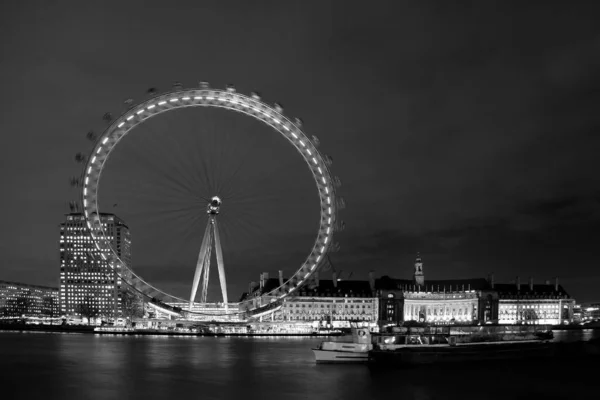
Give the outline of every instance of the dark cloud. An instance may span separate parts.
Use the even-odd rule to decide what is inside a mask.
[[[510,280],[514,275],[563,276],[566,287],[581,300],[595,297],[597,255],[592,250],[597,242],[599,175],[598,159],[600,118],[594,107],[600,102],[600,34],[593,2],[501,2],[436,2],[404,5],[393,2],[301,2],[294,5],[278,2],[198,3],[132,2],[58,5],[45,2],[2,3],[0,13],[2,107],[0,129],[4,141],[0,158],[1,204],[5,212],[2,236],[2,278],[47,283],[58,276],[57,227],[69,201],[78,195],[68,189],[68,178],[79,173],[72,156],[90,147],[83,137],[89,129],[102,130],[101,117],[108,110],[118,115],[126,98],[142,99],[147,88],[167,89],[174,80],[192,86],[204,79],[219,87],[234,82],[244,93],[259,88],[268,101],[282,101],[290,115],[303,117],[307,131],[320,137],[323,151],[332,155],[349,208],[342,213],[348,229],[338,236],[342,250],[331,257],[337,267],[364,277],[369,269],[407,277],[416,251],[424,253],[427,273],[438,278],[485,276],[489,271]],[[144,220],[153,207],[175,207],[180,200],[166,184],[183,186],[201,178],[187,173],[199,161],[165,157],[160,167],[141,156],[160,149],[156,143],[137,142],[147,153],[137,152],[132,137],[128,180],[137,179],[138,201],[148,200],[137,214],[127,208],[134,198],[126,193],[125,179],[114,178],[114,196],[120,196],[115,212],[128,214],[134,234],[134,258],[151,279],[185,293],[186,277],[195,262],[194,242],[199,240],[191,214],[168,214]],[[302,222],[310,215],[309,200],[302,191],[262,223],[231,227],[229,234],[238,237],[239,250],[231,255],[231,283],[239,291],[262,270],[273,271],[300,263],[308,249],[302,240],[311,240]],[[300,176],[290,158],[276,160],[292,184]],[[169,244],[147,227],[160,224],[181,240]],[[275,179],[282,192],[264,193],[262,199],[289,193],[293,185]],[[134,168],[148,163],[152,176]],[[162,199],[151,191],[158,186],[165,194]],[[251,192],[250,179],[239,187]],[[164,253],[154,253],[162,240]],[[260,208],[243,211],[256,216]],[[270,246],[257,246],[262,239]],[[168,174],[161,182],[159,172]]]

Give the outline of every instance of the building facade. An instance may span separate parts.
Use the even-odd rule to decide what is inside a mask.
[[[591,322],[600,320],[600,303],[584,303],[579,306],[580,320],[582,322]]]
[[[78,213],[67,214],[65,220],[60,226],[60,312],[65,316],[71,316],[92,319],[117,319],[121,313],[122,287],[123,283],[120,278],[121,266],[114,269],[100,255],[90,235],[83,215]],[[131,264],[131,240],[129,228],[121,219],[112,214],[101,214],[101,223],[107,237],[111,242],[111,246],[122,261],[130,268]]]
[[[463,324],[486,323],[513,324],[559,324],[573,322],[573,307],[575,302],[557,282],[553,285],[549,283],[534,285],[532,280],[528,285],[521,285],[518,277],[515,284],[495,284],[493,276],[487,279],[425,280],[422,260],[419,255],[415,262],[413,279],[395,279],[385,276],[376,281],[377,295],[380,301],[379,312],[379,321],[381,325],[392,325],[411,321],[438,324]]]
[[[499,324],[550,324],[555,325],[573,322],[575,302],[559,283],[557,278],[553,285],[548,281],[543,284],[535,284],[530,277],[529,284],[521,284],[518,276],[515,284],[495,284],[494,289],[498,292],[499,302]]]
[[[22,317],[55,318],[60,316],[59,309],[59,293],[58,288],[25,284],[16,282],[0,281],[0,318],[8,319]]]
[[[312,323],[317,322],[334,327],[349,327],[351,323],[373,324],[377,322],[379,302],[374,293],[374,280],[364,281],[350,281],[334,279],[330,280],[321,280],[318,273],[314,273],[312,282],[305,284],[294,296],[285,298],[279,310],[265,317],[267,321],[282,322],[293,322]],[[267,273],[261,274],[259,286],[249,288],[250,296],[259,301],[271,302],[271,299],[259,297],[284,283],[284,279],[280,273],[279,278],[269,278]]]

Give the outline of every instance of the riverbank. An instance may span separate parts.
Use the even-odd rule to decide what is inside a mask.
[[[96,334],[100,335],[153,336],[192,336],[215,337],[319,337],[344,336],[342,332],[325,332],[303,333],[258,332],[252,333],[233,333],[211,332],[197,332],[170,330],[149,329],[129,330],[109,329],[96,331],[96,326],[74,325],[37,325],[15,324],[7,324],[5,325],[0,325],[0,331],[13,332],[61,333]]]
[[[107,335],[132,335],[136,336],[145,335],[176,336],[236,337],[271,337],[275,336],[288,337],[319,337],[344,336],[344,332],[295,333],[265,332],[243,333],[201,332],[155,329],[141,329],[130,331],[122,331],[118,329],[112,330],[109,327],[107,331],[95,331],[96,326],[78,325],[44,325],[22,324],[0,324],[0,331],[23,332],[56,333],[98,334]],[[581,331],[600,330],[600,325],[596,324],[589,324],[585,325],[564,325],[552,326],[551,329],[556,333],[564,331]]]

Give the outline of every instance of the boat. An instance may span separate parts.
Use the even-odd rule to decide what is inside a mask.
[[[92,330],[96,333],[115,334],[131,333],[135,331],[135,328],[131,327],[119,326],[103,326],[101,327],[97,327]]]
[[[550,341],[551,336],[545,333],[537,335],[536,339],[508,340],[491,337],[487,339],[480,336],[462,336],[452,335],[440,330],[431,329],[395,334],[386,334],[374,337],[373,349],[369,353],[369,363],[390,366],[406,366],[423,364],[467,362],[502,360],[535,359],[546,357],[554,356],[555,345]]]
[[[369,353],[373,348],[371,341],[371,332],[366,328],[352,328],[352,342],[332,341],[324,341],[316,348],[312,349],[315,356],[316,363],[328,363],[332,364],[351,363],[367,363],[369,359]]]

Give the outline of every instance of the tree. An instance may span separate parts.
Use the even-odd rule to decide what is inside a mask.
[[[84,298],[76,307],[76,312],[82,316],[88,319],[88,325],[90,325],[91,319],[97,318],[100,314],[100,309],[95,301],[94,297],[89,294],[87,294]]]
[[[523,312],[523,319],[528,323],[534,323],[539,319],[537,313],[532,309],[525,309]]]
[[[130,290],[126,289],[121,292],[121,311],[122,317],[126,319],[128,324],[130,324],[133,318],[138,318],[143,317],[142,299],[137,295]]]

